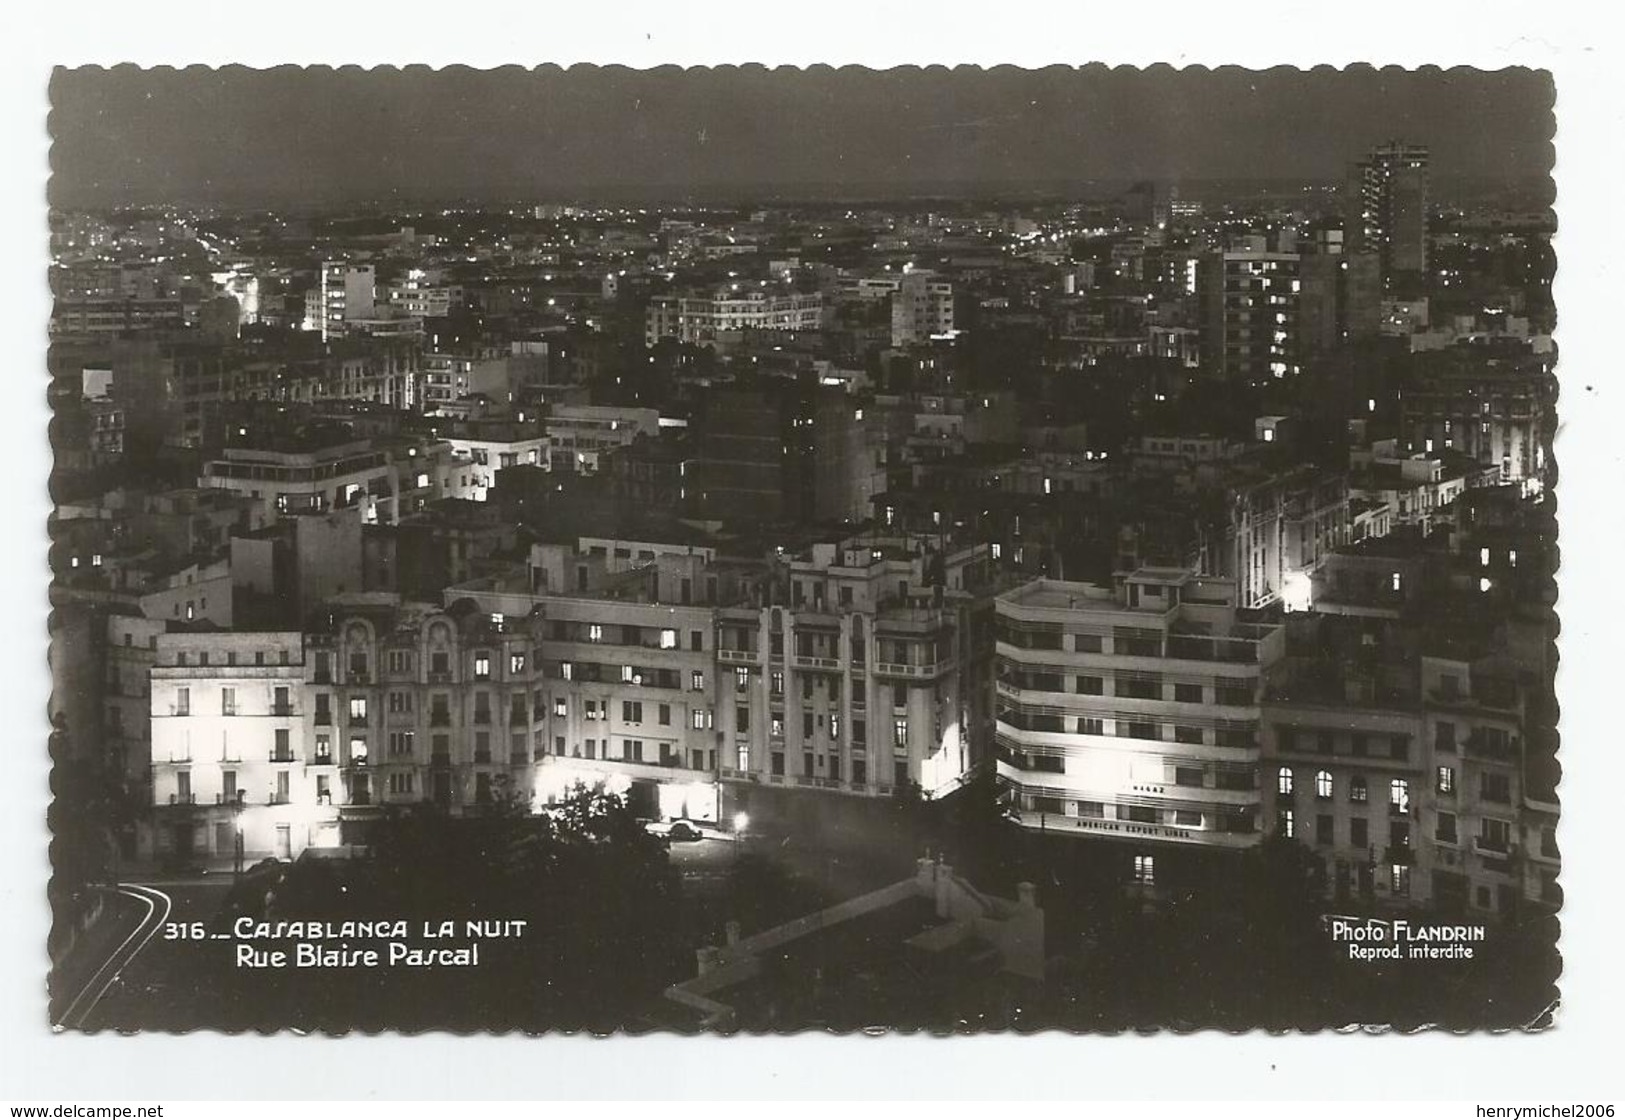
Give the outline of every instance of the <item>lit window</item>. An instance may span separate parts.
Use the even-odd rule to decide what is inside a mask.
[[[490,659],[487,653],[482,652],[475,655],[475,676],[477,680],[488,680],[490,675]]]
[[[1447,795],[1453,793],[1455,789],[1455,777],[1454,768],[1447,766],[1438,766],[1436,773],[1436,789],[1439,794]]]
[[[677,631],[674,629],[662,629],[660,636],[660,649],[673,649],[677,648]]]
[[[567,661],[561,663],[560,667],[562,679],[569,681],[573,679],[573,664]]]
[[[1319,770],[1316,775],[1315,781],[1316,785],[1316,797],[1322,799],[1330,799],[1333,795],[1333,778],[1330,772],[1325,770]]]
[[[525,670],[526,660],[526,656],[522,653],[513,653],[510,658],[510,670],[513,675],[521,674]]]
[[[1002,545],[996,542],[991,544],[991,555],[992,559],[996,560],[1000,559],[1002,551]]]
[[[590,624],[588,628],[588,640],[591,642],[601,642],[603,634],[601,625],[597,624]]]
[[[1284,838],[1291,839],[1295,837],[1295,818],[1292,809],[1281,810],[1279,821],[1281,834]]]
[[[1289,796],[1293,793],[1294,785],[1293,771],[1288,767],[1281,767],[1278,771],[1278,794],[1282,796]]]
[[[694,691],[703,691],[704,687],[704,675],[703,671],[691,671],[691,689]]]
[[[1398,593],[1401,589],[1401,574],[1395,571],[1391,576],[1391,590]]]
[[[1409,812],[1409,792],[1407,780],[1395,778],[1390,782],[1390,804],[1393,809],[1399,812]]]
[[[1395,895],[1408,896],[1410,892],[1410,867],[1402,864],[1393,864],[1390,869],[1391,873],[1392,891]]]
[[[1481,567],[1488,567],[1490,563],[1491,551],[1488,547],[1480,548],[1480,561]]]
[[[1517,563],[1517,551],[1515,550],[1509,550],[1508,557],[1509,566],[1516,567]]]
[[[622,665],[622,683],[638,683],[639,679],[636,674],[633,666],[627,665]]]
[[[1148,886],[1155,884],[1155,869],[1154,856],[1148,855],[1134,855],[1134,881],[1138,884]]]

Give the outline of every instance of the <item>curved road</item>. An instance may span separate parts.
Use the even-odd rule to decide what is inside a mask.
[[[146,904],[146,913],[138,925],[113,952],[68,1006],[54,1026],[57,1031],[79,1028],[105,992],[118,978],[121,972],[162,928],[172,909],[172,901],[166,893],[150,887],[132,884],[119,884],[117,891]]]

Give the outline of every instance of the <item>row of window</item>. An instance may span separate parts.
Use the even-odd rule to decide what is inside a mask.
[[[1509,822],[1492,818],[1480,818],[1477,846],[1480,850],[1496,853],[1506,853],[1510,847],[1511,827]],[[1440,812],[1435,824],[1434,841],[1452,846],[1460,843],[1457,814]],[[1331,814],[1318,814],[1315,819],[1312,841],[1320,845],[1332,845],[1337,842],[1335,820]],[[1405,821],[1390,821],[1387,841],[1390,851],[1404,851],[1410,849],[1410,824]],[[1349,821],[1348,843],[1355,847],[1368,847],[1372,843],[1368,819],[1356,817]],[[1277,815],[1277,830],[1286,838],[1300,838],[1296,811],[1284,808]],[[1548,844],[1547,830],[1542,836],[1542,853],[1556,857],[1555,835]]]
[[[289,650],[284,649],[275,651],[257,650],[253,652],[253,666],[262,667],[272,664],[286,666],[292,664],[292,655]],[[220,663],[228,667],[237,667],[240,663],[238,651],[227,650],[225,654],[225,661]],[[211,651],[197,651],[197,665],[201,667],[211,666]],[[176,651],[176,665],[185,666],[189,664],[190,654],[186,651]],[[125,647],[133,647],[132,634],[124,633],[123,638]],[[148,648],[156,650],[156,635],[148,638]],[[206,608],[206,599],[202,604]]]
[[[1512,797],[1510,774],[1486,771],[1480,774],[1480,799],[1510,805]],[[1441,796],[1454,796],[1458,790],[1455,767],[1442,765],[1435,768],[1434,783],[1435,793]],[[1390,803],[1397,811],[1404,812],[1409,810],[1409,780],[1396,778],[1390,781]],[[1314,774],[1314,791],[1316,799],[1329,800],[1335,796],[1335,781],[1330,771],[1320,769]],[[1292,768],[1283,766],[1277,770],[1277,793],[1285,798],[1294,794],[1296,784],[1295,773]],[[1362,775],[1352,775],[1349,780],[1348,795],[1350,801],[1363,802],[1368,798],[1366,778]]]
[[[1393,778],[1389,784],[1389,804],[1394,811],[1404,813],[1410,810],[1410,781],[1402,778]],[[1335,781],[1331,772],[1323,769],[1316,772],[1314,778],[1314,791],[1317,799],[1332,800],[1335,794]],[[1278,769],[1276,786],[1278,796],[1289,797],[1295,793],[1296,777],[1292,768],[1284,766]],[[1366,802],[1368,798],[1368,785],[1364,775],[1352,775],[1349,780],[1348,799],[1353,802]]]
[[[239,707],[237,689],[231,685],[220,689],[220,715],[233,716],[246,713]],[[277,686],[273,688],[272,706],[269,715],[293,715],[290,697],[291,693],[288,687]],[[179,687],[176,691],[173,713],[178,716],[188,716],[192,714],[191,695],[191,687]]]
[[[998,710],[997,719],[1014,727],[1028,731],[1102,736],[1110,734],[1117,737],[1195,745],[1210,745],[1205,729],[1199,726],[1164,724],[1121,712],[1111,719],[1112,730],[1107,732],[1108,717],[1069,717],[1050,714],[1028,713],[1020,709],[1006,707]],[[1247,749],[1257,746],[1257,732],[1254,728],[1229,726],[1214,728],[1211,745]]]
[[[1162,679],[1154,675],[1121,673],[1114,677],[1114,696],[1140,699],[1165,700],[1166,696]],[[1017,673],[1010,679],[1017,688],[1060,693],[1066,691],[1066,676],[1044,673]],[[1254,691],[1250,684],[1240,686],[1215,682],[1213,702],[1222,705],[1246,707],[1255,703]],[[1175,683],[1172,698],[1174,702],[1200,704],[1205,702],[1206,687],[1200,683]],[[1105,677],[1079,674],[1073,678],[1071,691],[1084,695],[1104,695]]]
[[[1354,732],[1349,734],[1350,752],[1354,757],[1375,757],[1377,752],[1374,748],[1380,747],[1382,755],[1395,760],[1405,760],[1409,756],[1411,736],[1407,734],[1376,735],[1362,732]],[[1277,727],[1278,748],[1283,752],[1306,751],[1327,755],[1335,754],[1335,734],[1330,730],[1316,731],[1312,748],[1308,743],[1307,732],[1292,727]]]

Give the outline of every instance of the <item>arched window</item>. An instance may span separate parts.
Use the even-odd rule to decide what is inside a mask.
[[[1294,780],[1293,771],[1288,767],[1281,767],[1278,771],[1278,794],[1282,796],[1290,796],[1294,789]]]
[[[1331,773],[1326,770],[1318,770],[1315,780],[1316,786],[1316,797],[1320,799],[1331,799],[1333,795],[1333,779]]]

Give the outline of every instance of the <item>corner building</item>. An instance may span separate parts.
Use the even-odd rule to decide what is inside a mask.
[[[1003,594],[996,599],[997,774],[1025,827],[1137,842],[1155,841],[1215,848],[1244,848],[1259,839],[1260,700],[1263,676],[1284,651],[1282,627],[1253,621],[1235,607],[1235,585],[1180,569],[1144,568],[1117,576],[1112,587],[1039,579]]]

